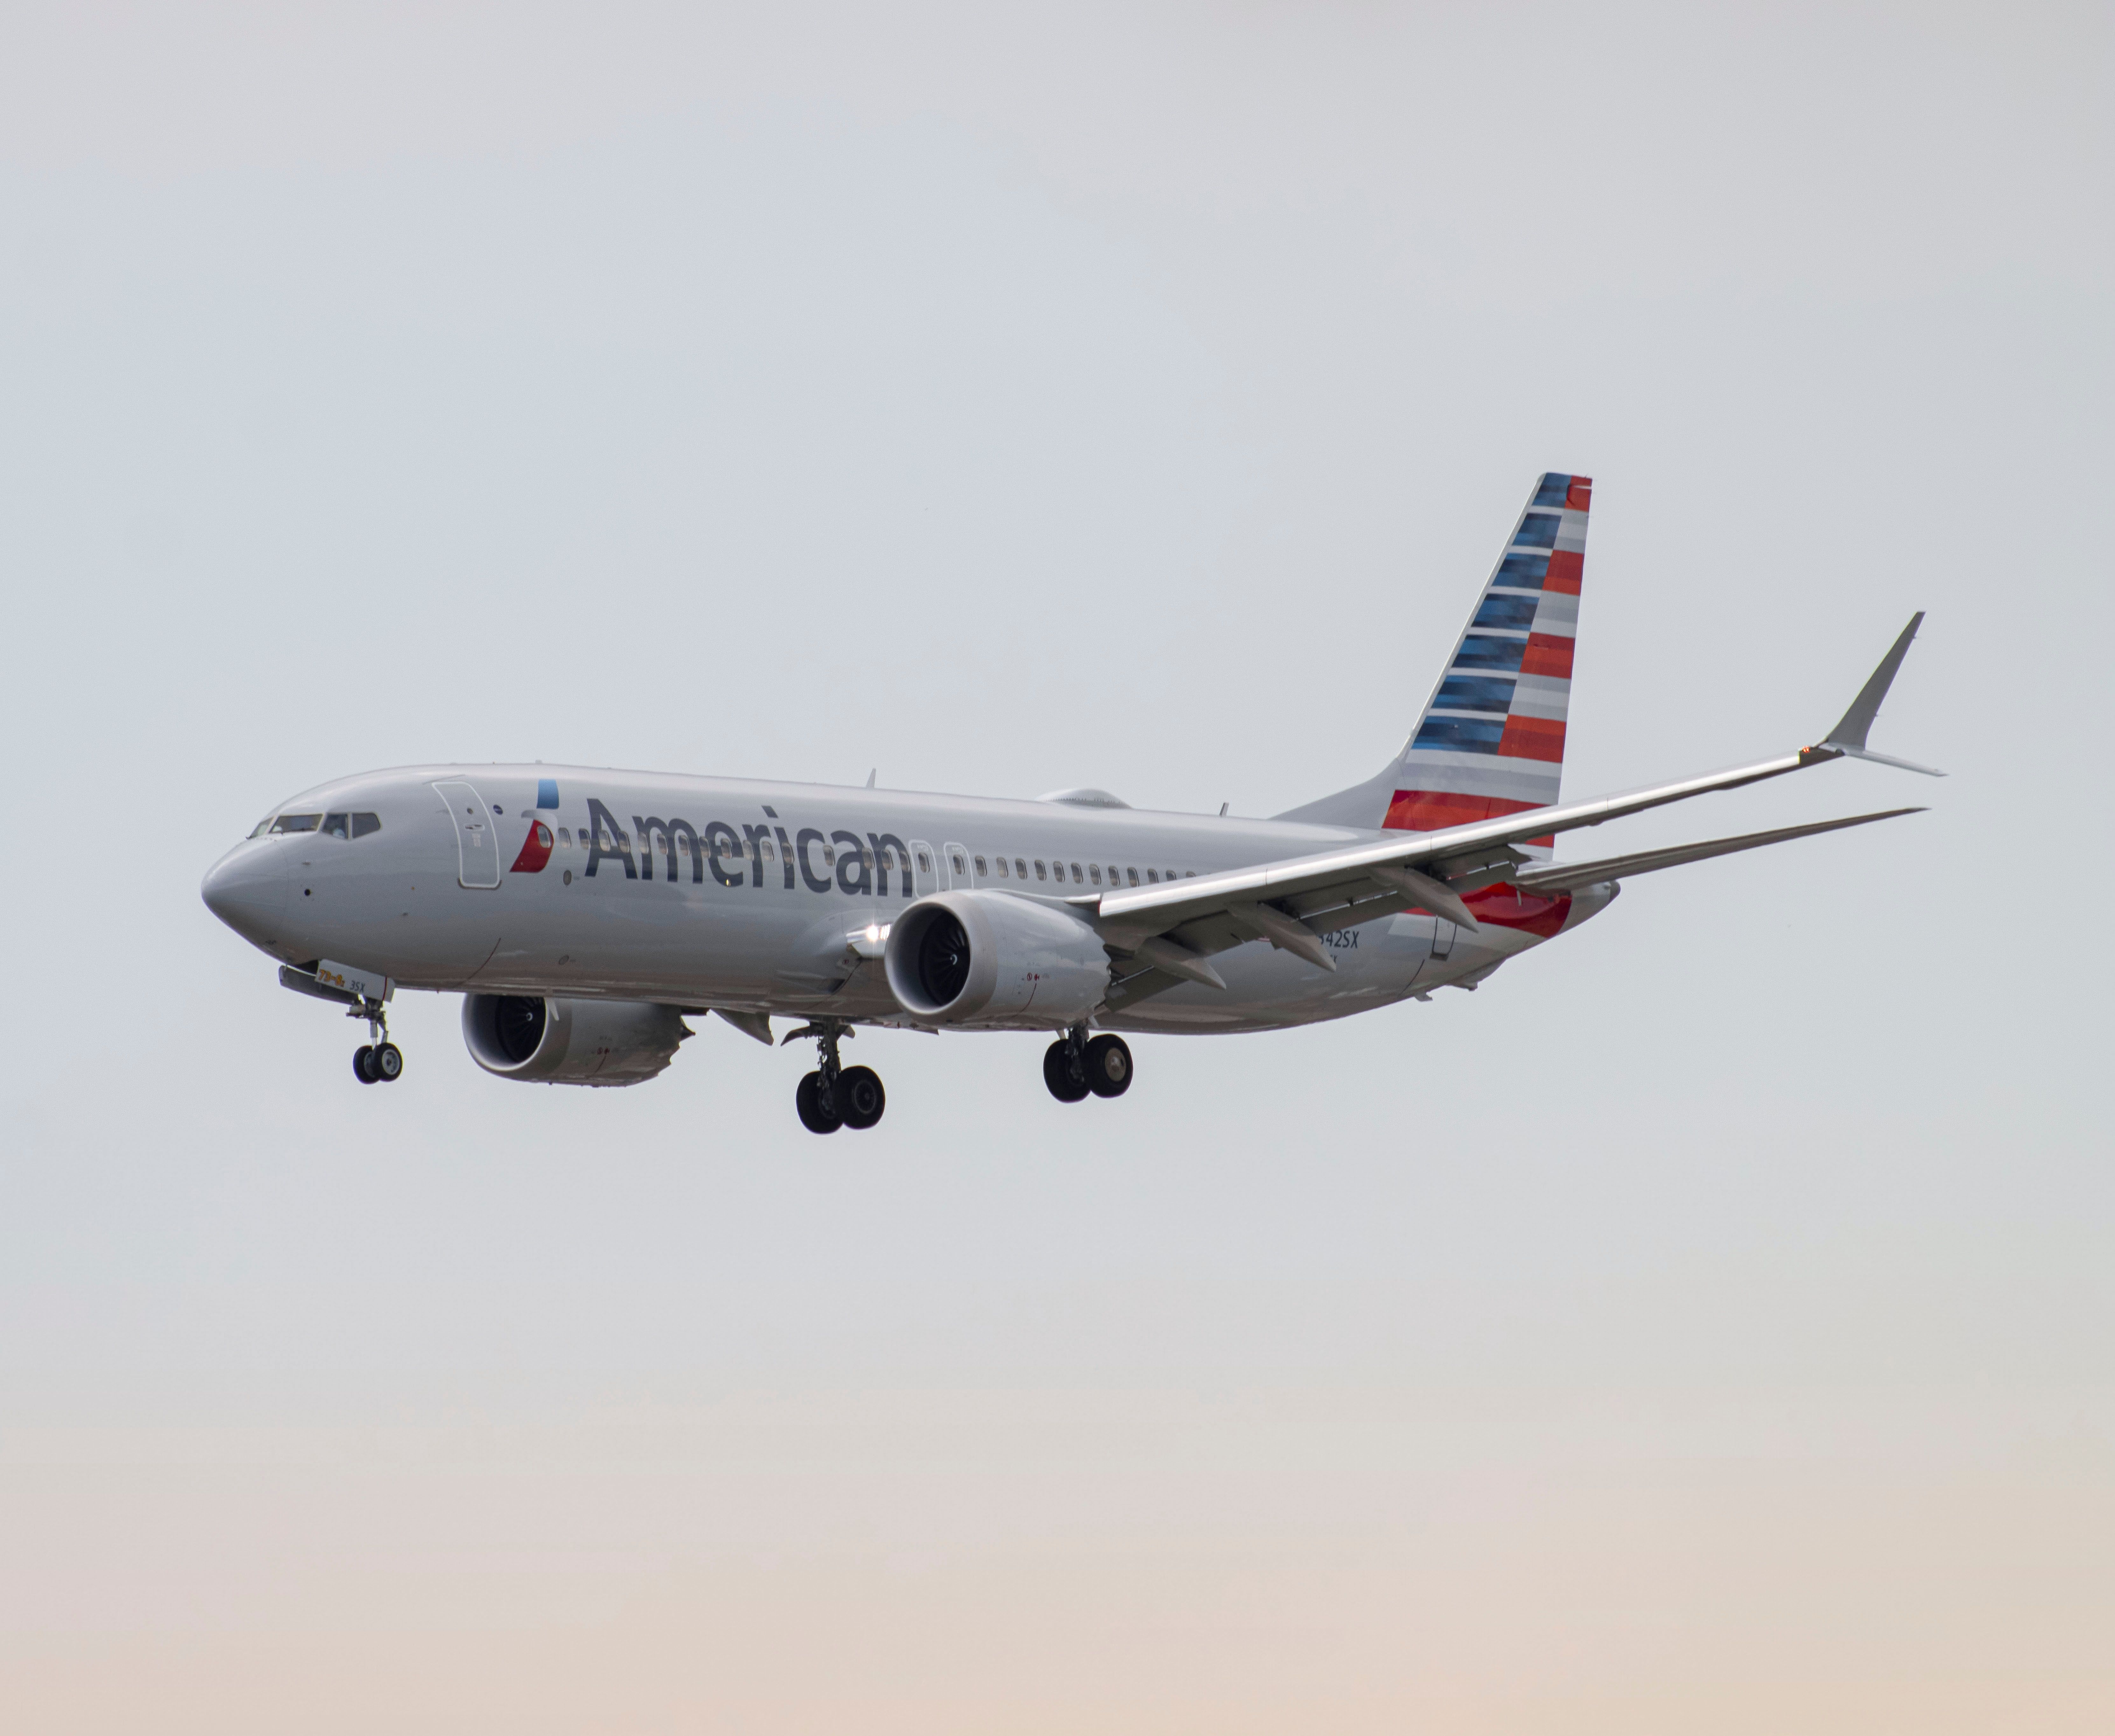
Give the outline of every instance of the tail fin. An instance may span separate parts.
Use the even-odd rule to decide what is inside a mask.
[[[1591,487],[1590,478],[1550,472],[1542,477],[1522,513],[1408,741],[1394,762],[1368,782],[1279,817],[1376,829],[1431,831],[1553,804],[1558,799]],[[1524,849],[1546,857],[1549,840],[1534,840]]]

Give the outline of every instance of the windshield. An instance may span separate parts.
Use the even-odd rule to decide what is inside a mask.
[[[250,840],[271,836],[319,831],[333,837],[358,839],[381,830],[379,816],[371,812],[349,813],[294,813],[267,814],[246,836]]]

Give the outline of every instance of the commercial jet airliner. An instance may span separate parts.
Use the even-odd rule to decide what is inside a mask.
[[[840,1065],[840,1043],[862,1026],[1044,1034],[1044,1082],[1059,1102],[1122,1096],[1133,1076],[1125,1033],[1245,1033],[1336,1019],[1452,987],[1475,989],[1503,964],[1603,911],[1631,877],[1920,810],[1905,808],[1585,861],[1553,859],[1560,834],[1851,756],[1940,776],[1866,747],[1876,712],[1924,616],[1913,617],[1837,726],[1814,744],[1741,767],[1610,797],[1566,804],[1559,795],[1591,487],[1585,476],[1540,477],[1403,748],[1369,781],[1267,820],[1138,810],[1100,789],[1069,789],[1027,801],[856,788],[528,764],[418,766],[338,779],[278,804],[204,877],[203,899],[217,917],[278,962],[283,986],[342,1005],[369,1031],[353,1063],[362,1083],[394,1081],[405,1063],[386,1026],[397,987],[461,992],[463,1035],[477,1065],[506,1079],[617,1087],[655,1077],[707,1011],[768,1046],[775,1016],[801,1021],[781,1040],[817,1042],[819,1064],[798,1083],[797,1115],[816,1134],[874,1126],[886,1097],[871,1068]]]

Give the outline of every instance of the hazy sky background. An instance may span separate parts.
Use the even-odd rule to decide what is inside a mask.
[[[1108,7],[1027,9],[11,6],[0,22],[0,674],[15,799],[0,1087],[0,1725],[37,1732],[1446,1732],[2105,1731],[2115,1718],[2115,1179],[2109,1102],[2109,792],[2115,25],[2107,7]],[[1607,916],[1465,993],[1291,1035],[1138,1042],[1139,1083],[1120,1104],[1054,1105],[1032,1038],[860,1037],[891,1092],[881,1129],[817,1141],[792,1116],[806,1048],[771,1054],[710,1020],[659,1081],[623,1092],[509,1087],[475,1070],[450,996],[399,1001],[403,1083],[362,1090],[350,1024],[294,996],[198,902],[201,873],[278,798],[334,774],[415,760],[539,758],[1014,795],[1093,782],[1144,805],[1269,813],[1368,775],[1397,747],[1529,486],[1545,467],[1597,479],[1566,789],[1581,795],[1785,750],[1828,727],[1913,609],[1931,611],[1873,741],[1951,770],[1943,784],[1847,764],[1577,839],[1576,855],[1929,800],[1914,819],[1638,881]]]

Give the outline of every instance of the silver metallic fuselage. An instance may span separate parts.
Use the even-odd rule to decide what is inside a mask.
[[[967,886],[1056,903],[1093,894],[1071,867],[1181,876],[1245,867],[1383,835],[1333,826],[830,786],[530,765],[400,768],[335,781],[281,804],[278,811],[368,812],[380,817],[380,830],[356,839],[310,831],[253,837],[237,845],[209,872],[201,891],[215,914],[278,961],[305,966],[322,958],[353,963],[410,988],[642,1001],[762,1014],[910,1023],[889,989],[874,939],[917,895]],[[1472,983],[1544,936],[1487,923],[1475,932],[1415,911],[1328,935],[1333,973],[1258,941],[1216,958],[1226,991],[1185,983],[1094,1022],[1117,1029],[1206,1032],[1267,1028],[1340,1017],[1452,983]],[[497,871],[468,867],[464,836],[439,786],[469,786]],[[617,818],[632,865],[584,847],[591,797]],[[865,858],[906,845],[911,862],[893,873],[862,859],[850,840],[865,841]],[[520,854],[540,822],[553,840],[540,868]],[[1606,903],[1607,895],[1572,900],[1561,925],[1571,927]],[[729,841],[726,857],[709,857],[690,841],[711,835]],[[1030,877],[996,873],[1000,855],[1030,865]],[[1037,863],[1058,864],[1063,884],[1036,877]],[[640,818],[668,823],[638,837]],[[536,806],[554,782],[558,804]],[[807,836],[794,862],[784,846]]]

